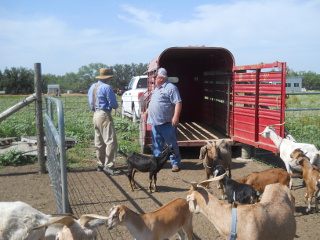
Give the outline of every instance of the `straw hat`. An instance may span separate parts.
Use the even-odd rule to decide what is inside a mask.
[[[113,77],[111,69],[107,68],[101,68],[100,70],[100,74],[94,78],[101,79],[108,79]]]

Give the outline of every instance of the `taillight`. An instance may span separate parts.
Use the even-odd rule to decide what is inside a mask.
[[[138,99],[140,99],[144,93],[143,92],[139,92],[141,93],[138,93]]]

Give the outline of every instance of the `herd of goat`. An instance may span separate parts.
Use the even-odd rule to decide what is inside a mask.
[[[125,226],[135,239],[165,239],[177,233],[180,239],[185,239],[185,235],[190,239],[194,239],[192,218],[194,213],[201,213],[205,215],[224,239],[268,240],[272,239],[277,240],[294,239],[296,231],[295,210],[295,199],[291,191],[292,185],[292,177],[301,177],[307,190],[305,197],[307,205],[306,213],[311,213],[311,203],[314,197],[315,212],[319,211],[318,202],[320,198],[320,157],[319,152],[313,144],[297,143],[292,137],[282,138],[277,135],[274,126],[267,126],[261,134],[265,138],[270,138],[279,150],[281,158],[287,169],[273,168],[259,172],[254,172],[242,178],[233,179],[231,174],[232,166],[232,153],[230,144],[224,139],[213,142],[208,142],[200,150],[200,156],[205,170],[206,180],[199,183],[184,180],[191,186],[185,198],[176,198],[153,212],[138,214],[123,205],[116,205],[111,207],[107,216],[91,214],[82,215],[79,220],[70,215],[47,215],[22,202],[0,202],[0,239],[10,240],[23,239],[33,240],[52,239],[62,240],[67,239],[81,240],[97,238],[96,227],[106,225],[109,230],[119,225]],[[153,190],[157,192],[157,175],[171,155],[175,153],[168,146],[160,157],[151,157],[136,153],[132,153],[127,156],[129,184],[131,192],[136,188],[134,177],[136,171],[149,172],[149,184],[148,191],[152,193],[152,181],[154,186]],[[221,192],[221,200],[214,196],[209,186],[210,182],[217,182]],[[294,169],[299,173],[293,173]]]

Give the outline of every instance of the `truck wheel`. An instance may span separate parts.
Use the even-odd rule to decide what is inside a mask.
[[[137,116],[135,111],[135,107],[133,105],[132,110],[132,122],[135,123],[137,119]]]

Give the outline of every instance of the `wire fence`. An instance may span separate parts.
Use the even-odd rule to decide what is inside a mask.
[[[298,142],[312,143],[320,150],[320,138],[318,137],[320,132],[320,93],[305,93],[302,92],[298,93],[287,93],[291,104],[287,104],[285,122],[286,120],[286,128]],[[62,102],[65,115],[65,135],[79,143],[77,153],[82,158],[91,159],[95,158],[94,148],[93,143],[94,135],[92,119],[93,113],[90,109],[86,95],[76,95],[70,94],[58,97]],[[36,132],[34,127],[35,123],[35,104],[30,104],[0,123],[0,137],[29,136],[36,136]],[[130,118],[121,119],[121,98],[118,96],[119,109],[111,111],[115,120],[115,124],[123,133],[116,132],[123,135],[118,138],[128,139],[128,134],[133,134],[136,129],[135,139],[130,139],[128,143],[123,142],[123,144],[131,144],[135,142],[139,143],[138,123],[132,123]],[[16,103],[26,98],[22,96],[11,98],[0,97],[0,112],[4,111]],[[128,124],[136,127],[128,130]],[[124,121],[127,124],[124,128]],[[121,146],[125,148],[126,146]]]

